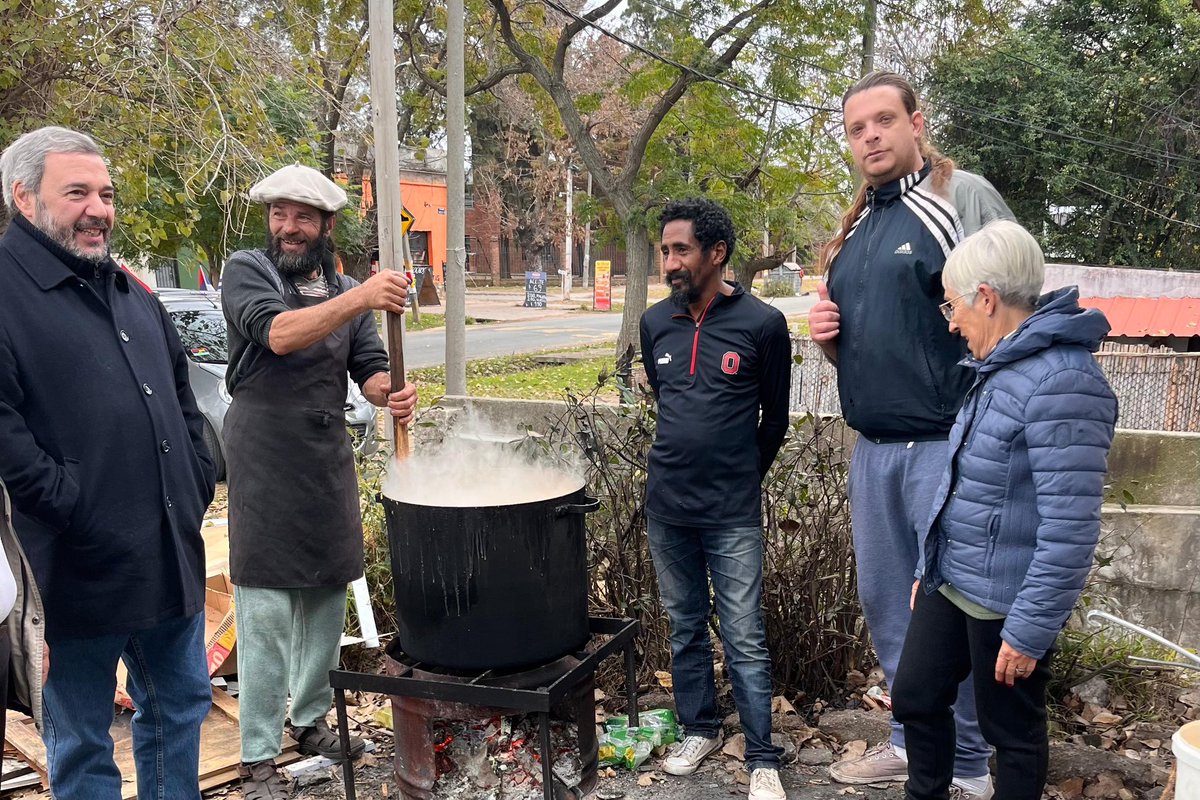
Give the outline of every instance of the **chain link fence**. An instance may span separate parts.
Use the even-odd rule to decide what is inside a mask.
[[[1200,353],[1182,353],[1140,346],[1105,344],[1096,358],[1119,401],[1118,426],[1125,429],[1183,432],[1200,432]],[[820,415],[840,415],[836,369],[824,356],[819,347],[806,337],[793,338],[793,359],[790,410],[794,412],[808,412]]]

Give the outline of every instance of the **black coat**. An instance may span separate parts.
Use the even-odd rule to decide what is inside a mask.
[[[93,280],[90,264],[70,255],[18,216],[0,241],[0,479],[7,485],[14,505],[14,525],[31,563],[45,604],[48,639],[133,631],[202,611],[204,602],[204,550],[199,528],[214,487],[214,466],[201,438],[203,421],[188,383],[187,358],[164,308],[152,294],[109,260]]]

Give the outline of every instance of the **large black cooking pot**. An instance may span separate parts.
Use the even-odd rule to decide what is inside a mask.
[[[551,661],[580,648],[588,638],[588,592],[584,516],[599,506],[582,488],[563,496],[522,504],[473,507],[442,507],[417,504],[383,496],[389,536],[399,644],[406,654],[417,661],[455,670],[513,669]]]

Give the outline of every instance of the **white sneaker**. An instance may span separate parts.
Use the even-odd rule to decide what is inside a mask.
[[[662,766],[664,772],[678,776],[685,776],[693,774],[704,759],[720,748],[723,742],[723,737],[719,734],[714,738],[710,739],[695,735],[688,735],[664,760]]]
[[[969,782],[963,779],[955,778],[950,787],[950,800],[991,800],[995,793],[990,774],[981,777],[981,779],[971,779]],[[982,781],[982,788],[978,785]]]
[[[858,785],[904,781],[907,777],[907,762],[896,753],[889,741],[869,750],[862,756],[856,759],[848,759],[831,765],[829,769],[830,775],[833,780],[840,783]]]
[[[780,782],[777,770],[773,768],[761,767],[753,770],[750,777],[750,787],[749,800],[786,800],[786,794]]]

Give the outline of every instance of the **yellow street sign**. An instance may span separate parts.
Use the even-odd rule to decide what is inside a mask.
[[[402,207],[401,217],[402,227],[402,234],[407,235],[414,222],[414,216],[407,209]]]

